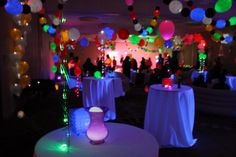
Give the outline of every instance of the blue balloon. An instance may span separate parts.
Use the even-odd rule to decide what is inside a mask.
[[[215,27],[219,29],[221,29],[225,27],[226,25],[226,21],[222,19],[218,20],[217,19]]]
[[[54,63],[60,62],[59,61],[59,56],[58,55],[54,55],[53,58]]]
[[[48,32],[50,35],[54,35],[56,33],[56,29],[51,26],[48,28]]]
[[[173,42],[171,40],[167,40],[164,42],[164,46],[167,48],[171,48],[173,46]]]
[[[144,29],[142,33],[142,36],[147,36],[148,34],[147,30]]]
[[[80,45],[84,47],[87,47],[89,44],[89,40],[85,37],[83,37],[80,41]]]
[[[190,16],[193,21],[200,22],[204,19],[205,15],[205,10],[201,8],[196,8],[192,10],[190,14]]]
[[[5,9],[9,14],[16,15],[21,14],[23,10],[23,6],[21,5],[20,1],[16,0],[8,0],[6,6],[5,4]]]
[[[106,27],[101,30],[104,31],[106,34],[109,40],[111,40],[114,32],[114,30],[110,29],[112,28]]]
[[[225,36],[225,40],[227,43],[231,43],[233,41],[233,37],[231,36],[227,36],[226,38]]]

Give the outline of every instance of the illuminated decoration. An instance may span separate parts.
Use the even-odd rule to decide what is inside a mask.
[[[94,74],[94,76],[96,79],[100,79],[102,76],[102,75],[100,71],[96,71]]]
[[[219,29],[221,29],[225,27],[226,25],[226,21],[221,19],[222,20],[217,20],[216,23],[215,27]]]
[[[163,78],[162,81],[162,86],[165,88],[171,88],[172,86],[172,80],[169,78]]]
[[[8,0],[5,6],[5,10],[10,14],[15,15],[21,14],[23,10],[23,6],[21,4],[19,0]]]
[[[199,71],[204,71],[205,63],[207,56],[205,53],[199,53],[198,57],[199,59],[200,64]]]
[[[192,10],[190,14],[191,19],[196,22],[200,22],[204,19],[205,15],[205,11],[201,8],[196,8]]]
[[[66,144],[61,144],[58,149],[59,149],[60,152],[68,152],[69,150],[69,146]]]
[[[181,2],[177,0],[174,0],[170,2],[169,7],[170,12],[174,14],[177,14],[181,12],[183,8],[183,4]]]
[[[164,42],[164,46],[167,48],[172,48],[173,46],[173,44],[171,40],[167,40]]]
[[[227,12],[232,6],[232,2],[233,4],[232,0],[217,0],[217,2],[215,4],[214,8],[216,12],[221,13]]]
[[[51,68],[52,72],[55,73],[57,72],[57,68],[54,64]]]
[[[90,46],[89,45],[89,40],[85,37],[84,37],[80,39],[80,45],[84,47]]]
[[[230,25],[231,26],[235,26],[236,24],[236,16],[234,16],[229,19]]]
[[[145,29],[141,23],[139,23],[139,20],[138,20],[136,12],[134,11],[134,7],[133,5],[134,1],[130,2],[132,0],[127,0],[125,1],[127,6],[128,6],[129,15],[134,25],[134,30],[138,32],[144,36],[149,35],[152,33],[154,28],[157,24],[157,20],[160,14],[160,10],[159,6],[156,6],[153,12],[153,17],[151,21],[150,20],[150,25]]]
[[[71,123],[70,121],[72,132],[73,132],[77,135],[84,134],[86,134],[86,132],[90,123],[90,117],[88,111],[87,112],[85,108],[81,108],[77,109],[73,110],[75,111],[71,111],[70,117],[71,115],[70,119]]]
[[[175,31],[175,26],[173,22],[169,20],[165,20],[161,22],[159,26],[159,31],[161,35],[164,40],[168,40],[171,39],[171,38],[173,35]]]
[[[90,123],[88,128],[87,131],[87,136],[90,140],[91,144],[101,144],[105,142],[105,138],[106,138],[108,134],[108,130],[105,125],[104,122],[104,114],[103,110],[99,107],[91,107],[89,110],[90,119]]]
[[[140,38],[139,37],[135,35],[131,35],[129,38],[130,42],[133,44],[138,44],[140,42]]]
[[[50,49],[54,51],[55,51],[57,47],[56,43],[52,42],[50,44]]]

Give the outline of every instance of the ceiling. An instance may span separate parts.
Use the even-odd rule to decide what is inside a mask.
[[[63,27],[75,27],[79,29],[82,34],[95,34],[103,28],[107,26],[113,28],[116,32],[121,28],[127,28],[134,33],[133,24],[130,18],[129,18],[127,6],[125,3],[125,0],[68,0],[63,9],[65,17],[67,18],[67,22],[65,23]],[[152,13],[155,7],[159,5],[161,14],[158,20],[159,21],[167,19],[174,21],[177,29],[178,33],[192,33],[197,31],[195,30],[203,31],[204,27],[202,23],[195,23],[188,17],[184,17],[180,14],[173,14],[169,11],[168,6],[163,3],[162,0],[134,0],[135,2],[133,6],[137,14],[139,22],[144,26],[148,26],[152,17]],[[200,7],[205,9],[214,7],[215,0],[195,0],[194,3],[196,7]],[[216,14],[215,18],[217,19],[222,18],[227,19],[232,16],[236,14],[236,6],[235,3],[229,12],[221,14]],[[55,1],[47,1],[47,11],[52,14],[57,8]],[[186,6],[185,2],[182,0],[185,7]]]

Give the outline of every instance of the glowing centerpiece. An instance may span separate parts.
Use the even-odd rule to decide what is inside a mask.
[[[162,84],[164,88],[171,88],[172,86],[172,80],[169,78],[163,78],[162,80]]]
[[[90,140],[91,143],[94,144],[99,144],[104,143],[104,141],[108,134],[108,131],[105,125],[104,124],[104,113],[102,109],[98,107],[91,107],[89,110],[90,118],[90,122],[89,126],[87,130],[87,135]]]

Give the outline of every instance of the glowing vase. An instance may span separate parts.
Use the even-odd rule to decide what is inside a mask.
[[[90,123],[89,126],[87,130],[87,136],[92,144],[99,144],[104,143],[105,139],[106,138],[108,134],[108,130],[104,124],[104,113],[102,109],[98,107],[91,107],[89,110],[90,119]]]

